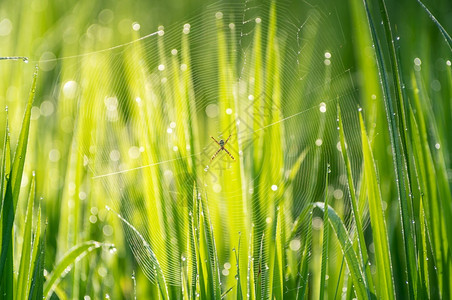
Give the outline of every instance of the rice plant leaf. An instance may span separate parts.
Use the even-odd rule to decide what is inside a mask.
[[[31,300],[39,300],[43,299],[44,272],[45,252],[45,230],[44,233],[39,239],[38,244],[38,251],[37,256],[34,262],[33,275],[31,281],[30,289],[28,299]],[[42,226],[39,223],[38,226]]]
[[[168,287],[166,281],[164,274],[157,257],[148,242],[143,236],[135,227],[119,214],[107,206],[107,210],[112,212],[125,224],[126,232],[131,237],[130,242],[132,244],[131,249],[134,253],[135,256],[140,263],[147,264],[144,266],[151,266],[151,268],[144,267],[143,270],[146,276],[150,279],[156,279],[156,280],[160,294],[158,295],[164,299],[169,299]],[[133,246],[138,243],[139,243],[145,247],[135,247]]]
[[[299,271],[297,283],[297,292],[296,299],[305,299],[309,281],[308,279],[309,263],[310,256],[312,243],[312,206],[310,205],[308,206],[310,213],[309,212],[307,232],[305,239],[305,244],[304,249],[302,254],[299,267]]]
[[[377,180],[375,165],[369,141],[365,129],[362,115],[360,112],[359,117],[361,128],[362,147],[364,162],[364,169],[368,194],[369,209],[375,248],[375,253],[378,283],[378,297],[382,297],[386,299],[394,299],[394,293],[392,269],[389,248],[388,234],[382,206],[382,201],[379,186]]]
[[[277,208],[276,215],[276,224],[274,240],[275,242],[273,248],[270,252],[271,254],[273,251],[272,258],[270,262],[270,269],[272,276],[272,284],[270,288],[272,296],[271,299],[283,299],[284,295],[284,268],[286,259],[285,258],[285,246],[284,239],[285,241],[284,224],[283,208],[281,208],[285,206],[281,203]]]
[[[207,275],[205,278],[208,282],[206,282],[206,289],[207,287],[206,295],[210,298],[221,298],[220,279],[218,261],[212,232],[211,231],[211,226],[208,212],[207,211],[207,207],[202,201],[202,209],[199,218],[199,233],[200,241],[199,246],[200,262],[199,260],[200,265],[205,267],[205,271]]]
[[[0,258],[0,277],[2,281],[1,291],[5,291],[6,286],[3,285],[3,280],[4,276],[12,279],[12,275],[10,275],[8,269],[12,269],[12,243],[12,230],[14,221],[16,204],[18,200],[26,152],[27,147],[30,121],[32,104],[34,99],[37,76],[37,67],[36,67],[26,108],[19,137],[18,143],[12,165],[11,174],[7,182],[2,211],[2,246]],[[12,292],[8,293],[12,298]],[[9,252],[11,254],[8,259]],[[9,274],[3,274],[7,272]]]
[[[407,136],[405,132],[407,128],[406,111],[407,102],[406,95],[402,89],[403,84],[402,79],[402,73],[400,67],[400,60],[397,53],[391,26],[387,11],[385,0],[379,0],[380,12],[383,22],[387,44],[389,48],[389,54],[391,65],[393,81],[396,91],[394,98],[398,117],[398,127],[393,126],[397,119],[394,114],[392,118],[389,114],[390,120],[390,124],[394,127],[392,131],[393,134],[397,133],[398,138],[393,137],[395,156],[395,163],[398,181],[396,181],[399,195],[400,215],[402,223],[406,259],[407,261],[408,288],[411,299],[414,299],[414,294],[416,290],[417,279],[416,254],[416,247],[414,231],[411,220],[415,220],[412,214],[412,204],[411,197],[407,197],[407,191],[410,196],[412,192],[410,173],[410,166],[406,158],[413,156],[408,153],[408,143]],[[390,102],[389,92],[385,98]],[[386,86],[388,84],[384,79]]]
[[[431,298],[429,288],[428,251],[427,242],[427,238],[430,233],[427,223],[428,214],[425,212],[423,203],[426,199],[430,199],[429,194],[430,194],[427,190],[430,185],[426,181],[426,163],[424,159],[423,143],[421,141],[421,135],[411,106],[409,111],[412,131],[411,132],[412,138],[413,152],[415,164],[415,170],[420,192],[419,203],[419,215],[418,217],[420,222],[417,234],[419,235],[418,239],[420,246],[418,250],[419,272],[419,281],[424,294],[422,297]]]
[[[48,277],[48,279],[45,283],[44,288],[44,295],[49,298],[54,289],[58,284],[60,280],[64,277],[72,265],[78,260],[92,251],[105,245],[96,241],[87,241],[76,246],[69,250],[62,258]]]
[[[452,239],[452,231],[447,229],[452,228],[452,195],[450,188],[442,147],[439,149],[431,149],[429,145],[429,139],[439,140],[438,132],[436,126],[436,117],[429,104],[427,88],[421,83],[423,82],[420,72],[415,72],[412,82],[413,87],[420,92],[413,95],[414,105],[412,109],[416,111],[416,115],[413,119],[418,135],[413,134],[414,140],[422,142],[414,146],[416,146],[420,154],[419,158],[423,158],[423,160],[419,160],[419,173],[423,179],[423,204],[425,208],[425,213],[427,217],[427,230],[432,243],[436,258],[444,256],[445,249],[450,249],[450,242]],[[451,277],[447,274],[451,264],[446,260],[439,259],[436,263],[437,271],[439,292],[446,298],[450,296]]]
[[[287,179],[285,185],[286,187],[290,185],[294,179],[300,169],[300,168],[306,157],[310,149],[308,146],[307,148],[302,151],[298,157],[296,161],[293,165],[288,174]]]
[[[323,225],[322,258],[321,264],[320,287],[320,294],[319,299],[322,300],[324,299],[324,293],[326,288],[325,284],[326,278],[327,260],[328,252],[328,240],[329,236],[328,231],[329,226],[328,225],[328,209],[324,209],[323,221]],[[328,170],[326,175],[325,184],[325,189],[324,193],[325,193],[324,207],[328,207],[328,176],[330,171],[330,167],[328,165]]]
[[[193,196],[193,208],[195,212],[192,217],[192,231],[194,243],[194,248],[193,250],[195,257],[197,269],[196,272],[196,281],[195,283],[196,287],[194,297],[196,298],[205,299],[208,295],[208,288],[207,284],[208,279],[206,274],[207,272],[207,267],[204,259],[203,258],[204,253],[203,250],[205,247],[201,244],[205,241],[202,241],[203,237],[203,226],[201,210],[199,201],[196,191]],[[197,187],[194,187],[195,192]]]
[[[445,39],[451,51],[452,51],[452,39],[451,37],[444,28],[441,24],[430,11],[423,3],[422,1],[418,0],[417,0],[418,2],[421,6],[426,12],[430,18],[435,24],[438,28]]]
[[[33,247],[32,248],[31,260],[30,265],[34,267],[29,271],[30,276],[34,273],[34,269],[36,264],[36,262],[39,258],[40,253],[41,249],[40,248],[41,232],[42,228],[41,223],[41,208],[39,205],[37,213],[37,219],[35,227],[35,233],[32,242]],[[22,299],[26,299],[28,298],[31,285],[31,277],[28,282],[27,291],[24,298]]]
[[[231,290],[235,287],[230,287],[229,289],[224,292],[221,296],[221,299],[225,298],[230,291],[233,291]]]
[[[26,293],[28,292],[30,284],[31,277],[29,273],[31,268],[32,255],[33,241],[32,236],[33,226],[33,206],[35,198],[35,177],[33,173],[33,175],[28,200],[25,225],[24,228],[22,250],[19,268],[16,288],[17,292],[17,296],[16,299],[26,299],[27,297]]]
[[[420,250],[419,261],[420,281],[422,284],[421,292],[424,293],[419,296],[431,299],[430,293],[430,289],[428,263],[427,233],[426,226],[425,217],[422,198],[420,200],[419,214],[420,226],[420,231],[422,246]]]
[[[368,297],[370,298],[370,293],[375,293],[372,278],[370,267],[368,263],[368,257],[366,245],[364,236],[364,232],[361,219],[361,213],[358,206],[351,167],[350,159],[349,159],[342,120],[342,116],[339,104],[337,106],[339,124],[339,133],[340,137],[341,151],[345,165],[347,174],[348,186],[350,194],[353,215],[355,220],[356,228],[358,235],[357,235],[359,251],[361,260],[361,264],[364,270],[364,279],[369,289],[369,293]]]
[[[6,117],[6,125],[4,145],[3,149],[5,149],[3,153],[2,160],[2,176],[1,185],[2,199],[4,199],[5,191],[9,179],[11,168],[11,156],[10,143],[8,123],[8,114]],[[8,260],[8,266],[4,267],[8,270],[6,272],[8,275],[1,278],[0,287],[0,294],[11,294],[12,298],[13,290],[13,281],[12,283],[13,273],[12,260],[10,257]],[[4,216],[5,212],[4,201],[1,201],[2,207],[0,218],[2,223],[0,224],[2,229],[4,225],[4,221],[7,221],[7,216]],[[12,255],[10,250],[8,256]],[[6,206],[6,209],[9,209],[9,206]]]
[[[236,268],[237,272],[236,276],[237,286],[236,284],[237,290],[236,300],[242,300],[243,298],[241,285],[240,276],[240,236],[239,239],[238,246],[236,251],[234,251],[236,260]]]
[[[412,225],[413,216],[410,214],[409,205],[410,200],[407,194],[406,188],[411,189],[407,170],[406,153],[406,144],[405,135],[403,131],[404,117],[403,106],[400,102],[404,100],[401,94],[401,82],[391,29],[384,0],[379,0],[380,11],[382,18],[386,36],[386,40],[389,50],[392,66],[394,81],[396,87],[395,102],[392,96],[387,69],[391,69],[384,63],[383,52],[370,12],[368,5],[368,0],[364,0],[364,4],[372,37],[375,47],[376,62],[380,73],[380,78],[384,97],[385,109],[391,145],[398,197],[403,236],[405,255],[407,262],[407,268],[409,296],[413,299],[414,295],[413,289],[416,281],[416,270],[415,259],[416,246],[413,234]],[[385,278],[386,285],[379,285],[380,291],[384,294],[391,293],[391,297],[394,298],[393,279]],[[377,192],[377,189],[368,185],[369,194]],[[401,119],[397,119],[396,108],[398,111]],[[375,180],[367,178],[367,183],[372,182]],[[381,255],[385,255],[389,252],[384,251]],[[396,105],[395,109],[393,101]],[[370,192],[373,188],[374,192]]]
[[[7,111],[6,115],[5,134],[3,150],[4,149],[2,157],[1,173],[2,175],[0,185],[1,183],[1,197],[3,200],[5,196],[6,186],[9,179],[10,174],[11,170],[11,158],[10,137],[9,132],[8,115],[8,111]],[[4,210],[3,209],[3,201],[0,201],[1,209],[0,211]],[[2,214],[0,217],[3,220]]]
[[[350,238],[346,228],[344,224],[340,218],[332,207],[328,206],[328,217],[329,223],[334,231],[338,240],[350,271],[350,275],[353,282],[354,288],[356,292],[356,297],[359,299],[367,299],[367,293],[365,284],[363,280],[363,274],[361,270],[359,260],[357,255],[353,248],[353,244]],[[313,204],[315,208],[319,208],[323,213],[325,209],[324,203],[318,202]]]
[[[312,212],[312,207],[309,205],[307,205],[298,216],[293,223],[291,231],[289,236],[287,240],[288,242],[286,243],[288,243],[292,240],[293,240],[297,233],[305,223],[304,223],[308,215],[309,216]]]
[[[35,95],[36,85],[38,73],[38,67],[37,65],[34,73],[30,92],[29,97],[23,119],[22,126],[19,137],[18,142],[13,161],[10,180],[11,180],[12,193],[14,202],[14,209],[16,207],[20,189],[22,178],[24,165],[28,142],[29,131],[31,119],[31,110]]]

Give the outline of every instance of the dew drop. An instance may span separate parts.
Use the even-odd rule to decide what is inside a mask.
[[[135,31],[139,31],[141,26],[140,25],[139,23],[135,22],[132,24],[132,29]]]

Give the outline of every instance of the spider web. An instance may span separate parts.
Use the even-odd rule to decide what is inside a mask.
[[[59,95],[60,108],[77,117],[74,121],[77,152],[90,176],[90,187],[98,190],[93,196],[102,197],[108,205],[133,227],[125,226],[126,236],[133,252],[149,279],[154,281],[159,275],[155,265],[160,265],[167,284],[181,285],[181,267],[186,264],[193,196],[204,198],[212,224],[220,263],[235,261],[232,250],[241,241],[241,263],[247,263],[249,244],[258,250],[261,239],[250,235],[264,232],[265,225],[275,221],[275,212],[282,198],[291,200],[285,225],[290,231],[291,223],[309,203],[323,200],[328,163],[331,169],[328,192],[334,204],[342,203],[347,223],[352,231],[346,176],[342,161],[339,143],[336,104],[341,105],[353,173],[358,182],[361,167],[360,142],[357,118],[357,90],[353,85],[352,70],[340,59],[349,46],[345,36],[331,36],[326,28],[340,25],[338,13],[331,7],[304,3],[302,10],[295,10],[291,3],[277,3],[272,16],[271,3],[263,1],[213,3],[207,6],[187,21],[159,27],[156,31],[141,37],[136,32],[132,42],[80,55],[39,60],[40,67],[45,68],[50,64],[66,70],[53,92]],[[225,147],[234,157],[235,161],[222,151],[212,159],[219,147],[211,138],[226,140],[231,135]],[[285,186],[290,173],[303,152],[305,157],[289,186]],[[93,44],[102,32],[102,28],[90,28]],[[234,282],[233,277],[222,272],[221,281]],[[76,100],[76,108],[65,103],[70,100]],[[255,207],[267,207],[266,211],[255,212]],[[278,78],[271,77],[271,72],[277,72]],[[279,52],[274,54],[276,44]]]

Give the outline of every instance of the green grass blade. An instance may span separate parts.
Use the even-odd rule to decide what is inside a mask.
[[[35,273],[34,272],[36,264],[36,262],[40,257],[41,249],[40,249],[41,231],[42,228],[41,223],[41,207],[39,206],[37,214],[36,231],[34,235],[32,243],[33,247],[31,256],[31,260],[30,265],[33,266],[33,269],[30,269],[29,274]],[[32,279],[30,278],[29,277],[27,289],[27,293],[23,299],[27,299],[29,295],[29,292],[31,287]]]
[[[420,224],[420,231],[422,246],[420,250],[419,261],[420,262],[419,269],[420,282],[422,283],[422,288],[420,296],[426,298],[430,299],[430,290],[428,261],[427,235],[427,231],[426,226],[425,217],[422,198],[420,200],[419,216]]]
[[[382,18],[385,31],[386,43],[388,45],[392,71],[393,83],[396,89],[395,98],[394,96],[397,112],[399,125],[396,132],[400,139],[394,139],[396,145],[400,142],[399,146],[394,147],[396,154],[397,178],[397,183],[399,195],[399,202],[401,213],[401,220],[403,229],[408,278],[408,291],[412,300],[415,296],[417,280],[416,252],[415,229],[412,223],[414,217],[412,208],[411,197],[407,197],[407,193],[406,189],[408,189],[408,195],[412,195],[412,191],[409,164],[406,159],[409,157],[408,150],[408,143],[407,136],[405,132],[407,128],[406,113],[406,105],[407,101],[406,96],[402,90],[402,74],[400,68],[400,61],[397,54],[394,43],[394,39],[387,11],[385,0],[379,0],[380,12]],[[391,124],[394,124],[397,118],[391,116]],[[390,101],[389,93],[386,98]]]
[[[94,241],[87,241],[76,246],[69,250],[61,259],[48,277],[48,279],[45,283],[43,292],[46,297],[50,297],[50,296],[54,289],[58,284],[60,279],[67,273],[70,268],[76,261],[90,252],[104,245],[104,244]]]
[[[384,60],[383,53],[369,9],[367,0],[364,0],[365,7],[372,38],[374,42],[377,65],[380,72],[380,77],[383,91],[386,115],[388,126],[391,145],[392,149],[393,163],[395,173],[399,204],[403,236],[405,255],[407,261],[408,275],[408,287],[410,297],[414,297],[413,290],[413,282],[416,278],[415,253],[415,243],[413,235],[412,224],[413,217],[410,213],[408,208],[409,204],[406,189],[410,184],[405,172],[407,167],[406,161],[404,155],[406,146],[402,131],[398,126],[400,123],[394,107],[387,70]],[[389,21],[383,0],[379,2],[388,45],[390,47],[390,51],[393,73],[397,91],[395,101],[400,113],[401,110],[399,102],[400,98],[400,78],[398,72],[398,68],[391,33]],[[380,285],[380,291],[387,295],[388,290],[384,286]],[[388,288],[391,280],[391,288],[393,280],[386,279]],[[394,297],[394,288],[388,291],[392,293],[392,297]],[[368,186],[369,192],[372,187]],[[368,178],[368,182],[373,181]],[[403,114],[399,117],[403,118]]]
[[[438,28],[445,39],[451,51],[452,51],[452,39],[451,37],[444,28],[441,24],[430,11],[420,0],[417,0],[418,2],[421,6],[426,12],[430,18],[435,24]]]
[[[107,206],[107,210],[113,212],[126,226],[126,234],[130,234],[131,238],[130,242],[133,244],[138,243],[142,244],[145,247],[136,249],[138,252],[134,253],[135,257],[143,263],[147,264],[147,268],[142,268],[148,278],[155,278],[160,292],[159,296],[165,299],[169,299],[168,287],[166,281],[163,271],[155,254],[149,244],[140,232],[130,223],[119,214]],[[101,246],[103,245],[97,242]]]
[[[0,184],[1,184],[1,198],[4,199],[6,190],[6,186],[10,175],[11,169],[11,157],[10,138],[9,134],[8,115],[8,110],[6,110],[6,115],[5,134],[2,159],[1,171],[2,177]],[[3,211],[3,201],[0,201],[1,203],[1,209],[0,211]],[[3,223],[3,219],[2,214],[0,217],[1,218]]]
[[[205,267],[205,273],[208,275],[204,277],[207,281],[205,285],[207,289],[206,294],[207,298],[217,299],[221,298],[219,267],[216,250],[215,244],[211,230],[211,226],[210,219],[209,215],[207,211],[207,207],[202,201],[202,209],[199,218],[199,251],[200,257],[199,264]]]
[[[350,238],[346,228],[340,217],[336,213],[329,205],[328,210],[328,217],[329,223],[333,229],[340,244],[343,253],[350,271],[350,275],[353,281],[354,288],[356,292],[356,297],[359,299],[367,299],[367,293],[365,284],[363,280],[363,274],[361,270],[359,260],[357,255],[353,248],[353,244]],[[314,208],[319,208],[323,213],[325,208],[324,203],[318,202],[314,204]]]
[[[438,287],[446,299],[449,285],[447,273],[448,263],[444,258],[447,252],[445,249],[452,239],[452,231],[445,228],[452,228],[452,211],[451,207],[452,199],[445,172],[444,161],[440,159],[441,163],[435,166],[434,154],[430,148],[429,143],[429,132],[435,132],[434,127],[431,123],[434,119],[433,114],[425,104],[428,100],[426,93],[426,88],[422,86],[420,74],[416,73],[416,77],[412,81],[414,88],[419,90],[419,93],[415,93],[413,99],[416,116],[412,115],[413,131],[413,144],[416,150],[417,159],[416,161],[419,171],[423,200],[423,204],[425,208],[427,231],[432,240],[434,256],[437,260],[436,264],[439,282]],[[441,149],[435,149],[437,156],[441,157]]]
[[[418,252],[419,270],[419,280],[421,287],[417,287],[422,289],[421,297],[431,298],[429,288],[428,252],[428,248],[427,239],[429,235],[432,236],[432,233],[428,224],[428,217],[430,214],[426,212],[423,204],[426,199],[432,199],[428,196],[430,195],[428,188],[433,186],[429,185],[427,177],[426,162],[424,158],[424,149],[416,119],[412,108],[410,106],[409,113],[411,126],[412,130],[411,130],[414,159],[415,165],[414,169],[416,173],[417,183],[419,187],[419,230],[417,231],[419,244]],[[431,207],[431,204],[427,204],[427,207]]]
[[[235,256],[236,260],[236,268],[237,272],[236,277],[237,284],[236,287],[237,291],[236,298],[238,300],[242,300],[243,298],[242,290],[241,286],[240,275],[240,243],[241,241],[239,236],[238,246],[237,249],[233,249],[234,251]]]
[[[256,278],[254,268],[254,256],[253,258],[254,252],[254,244],[255,243],[251,242],[249,244],[248,257],[249,255],[248,264],[248,272],[247,277],[248,275],[247,290],[247,294],[249,295],[248,299],[254,300],[256,299],[255,280]],[[253,235],[254,231],[251,231],[249,240],[254,241]]]
[[[361,129],[362,148],[364,161],[364,169],[368,194],[369,209],[375,248],[375,253],[377,269],[378,287],[378,295],[376,296],[386,299],[392,299],[395,297],[394,292],[392,269],[389,248],[388,233],[383,212],[381,196],[376,173],[375,165],[370,145],[364,125],[362,114],[359,114]]]
[[[14,208],[16,207],[20,189],[22,178],[25,159],[27,148],[31,117],[31,110],[35,95],[36,85],[38,73],[38,68],[36,65],[36,69],[34,73],[32,83],[26,108],[23,119],[22,126],[19,137],[17,146],[14,157],[11,173],[11,178],[12,193],[14,197]]]
[[[33,173],[33,175],[28,200],[26,217],[24,229],[23,238],[22,250],[19,268],[16,288],[17,292],[17,296],[16,299],[26,299],[27,297],[26,293],[29,289],[30,282],[28,281],[32,278],[29,274],[31,268],[32,254],[33,242],[32,238],[33,212],[33,208],[35,197],[35,177]]]
[[[12,164],[11,175],[7,183],[6,188],[2,211],[2,246],[0,260],[0,277],[3,284],[3,279],[12,278],[13,275],[5,274],[9,269],[12,270],[12,244],[12,231],[15,214],[15,208],[18,200],[27,146],[31,112],[32,104],[34,99],[37,76],[37,68],[34,74],[28,101],[25,112],[13,163]],[[2,285],[1,290],[4,291],[6,287]],[[12,297],[12,293],[8,293],[11,297]]]
[[[362,263],[362,267],[364,271],[365,278],[364,279],[369,289],[369,299],[371,294],[375,293],[375,289],[373,283],[370,267],[368,263],[368,256],[367,251],[362,224],[360,211],[358,207],[358,202],[357,202],[350,162],[347,149],[344,131],[343,126],[342,117],[339,104],[338,103],[337,110],[338,110],[339,130],[341,147],[341,151],[344,161],[346,169],[347,174],[348,186],[351,200],[353,216],[354,216],[357,233],[359,251]]]
[[[13,265],[13,250],[12,239],[10,239],[8,244],[7,246],[9,247],[1,247],[7,249],[6,256],[6,262],[4,268],[3,276],[1,281],[0,294],[3,294],[5,300],[8,299],[8,300],[12,300],[15,292],[14,291],[14,284],[13,280],[14,276]],[[12,232],[9,234],[12,235]]]
[[[270,290],[272,295],[271,299],[283,299],[284,295],[284,269],[286,264],[285,253],[285,246],[284,239],[285,241],[284,222],[283,210],[282,208],[284,205],[280,203],[282,205],[277,207],[276,216],[276,225],[274,239],[274,245],[270,251],[272,258],[269,264],[270,272],[271,276],[270,276],[269,280],[271,280],[270,285]]]
[[[221,299],[225,298],[229,292],[233,290],[234,287],[230,287],[229,289],[224,292],[221,296]]]
[[[365,108],[372,108],[373,113],[366,115],[366,125],[370,126],[370,129],[373,130],[372,124],[379,121],[382,116],[378,116],[383,109],[382,103],[376,103],[373,99],[381,99],[381,88],[379,82],[377,66],[375,64],[375,58],[366,51],[362,51],[362,49],[369,49],[373,45],[369,30],[362,24],[366,24],[366,16],[364,8],[362,4],[362,0],[350,0],[350,9],[351,11],[353,24],[352,28],[356,40],[353,44],[356,53],[358,70],[366,80],[363,80],[360,85],[360,97],[362,100],[361,105]],[[372,131],[370,131],[368,136],[374,136]]]
[[[311,214],[312,208],[311,206],[306,206],[295,220],[293,224],[291,232],[289,236],[288,241],[291,241],[296,236],[297,232],[301,229],[304,224],[304,220]]]
[[[44,272],[45,254],[46,239],[45,238],[45,230],[44,233],[40,238],[38,244],[39,246],[37,247],[38,251],[37,256],[34,262],[33,275],[31,281],[30,290],[28,300],[39,300],[43,299]],[[36,225],[41,227],[41,224]]]
[[[306,292],[308,288],[309,278],[309,262],[312,244],[312,206],[309,205],[307,208],[309,208],[308,223],[307,231],[305,239],[305,244],[303,252],[301,256],[300,264],[299,269],[299,274],[297,282],[297,292],[296,299],[306,299]]]
[[[11,156],[10,143],[8,123],[8,116],[7,114],[6,125],[5,137],[4,144],[4,150],[2,158],[2,171],[3,179],[1,182],[2,199],[6,199],[2,197],[4,197],[7,184],[8,184],[11,168]],[[0,287],[0,294],[10,294],[12,298],[13,290],[13,284],[12,280],[13,276],[12,260],[10,251],[8,251],[8,259],[7,257],[8,264],[5,268],[8,275],[1,278]],[[3,200],[2,203],[2,208],[0,217],[1,219],[2,237],[3,235],[3,228],[6,224],[4,222],[8,220],[9,216],[4,214],[6,210],[10,211],[10,205],[5,205]],[[12,244],[12,241],[8,242]]]
[[[307,148],[302,151],[298,157],[296,161],[291,168],[288,173],[288,175],[285,182],[284,183],[284,188],[287,188],[293,181],[295,177],[299,171],[301,166],[305,159],[310,149],[308,146]]]
[[[320,294],[319,299],[322,300],[324,299],[324,294],[326,287],[325,288],[326,274],[327,265],[328,249],[328,241],[329,237],[328,230],[329,226],[328,225],[328,209],[324,209],[323,222],[323,227],[322,256],[320,282]],[[328,170],[326,175],[325,188],[325,192],[324,207],[328,207],[328,179],[330,171],[330,167],[328,164]]]

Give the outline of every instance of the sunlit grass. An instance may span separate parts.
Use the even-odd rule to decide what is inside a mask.
[[[369,299],[450,299],[452,266],[450,249],[452,216],[450,140],[452,85],[449,25],[421,6],[407,3],[431,30],[413,26],[412,35],[438,34],[432,44],[405,41],[403,26],[399,38],[398,25],[411,26],[416,19],[397,14],[391,1],[347,1],[348,8],[332,9],[327,1],[315,7],[271,1],[247,1],[243,3],[218,3],[204,7],[194,17],[157,28],[134,23],[133,17],[142,15],[135,8],[82,1],[70,11],[51,1],[43,9],[37,3],[19,19],[15,3],[0,3],[0,22],[7,17],[14,26],[0,49],[11,56],[0,60],[0,102],[8,107],[10,123],[6,123],[2,151],[0,292],[5,299],[79,299],[83,298],[166,299]],[[234,158],[221,151],[213,158],[220,146],[210,138],[227,140],[225,147]],[[25,102],[34,62],[41,71],[33,76],[29,100]],[[7,23],[0,23],[0,33],[8,31]],[[19,55],[30,55],[27,65]],[[141,40],[139,34],[154,33]],[[45,16],[53,8],[55,16]]]

